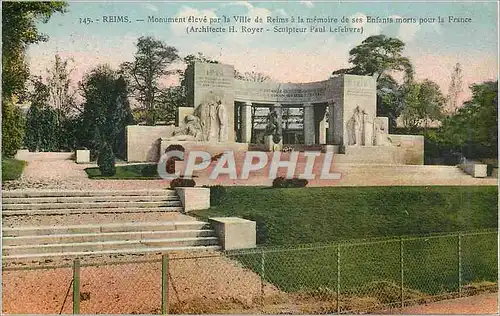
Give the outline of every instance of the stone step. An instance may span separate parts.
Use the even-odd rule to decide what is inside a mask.
[[[172,247],[201,246],[208,246],[217,245],[218,241],[217,237],[194,237],[190,238],[177,238],[155,239],[126,240],[110,241],[87,242],[75,243],[63,243],[39,245],[27,245],[5,246],[2,247],[2,252],[3,256],[20,255],[32,254],[51,253],[80,252],[90,252],[106,250],[114,250],[129,249],[133,248],[137,249],[155,247],[153,248]]]
[[[20,197],[12,198],[3,198],[3,204],[24,204],[37,203],[41,204],[46,203],[79,203],[102,202],[142,202],[165,201],[172,201],[179,200],[178,196],[174,195],[160,196],[149,196],[145,195],[143,196],[106,196],[84,197],[36,197],[24,198]]]
[[[57,226],[34,226],[12,227],[3,227],[3,237],[30,236],[37,236],[63,234],[79,234],[115,232],[138,232],[161,231],[184,230],[197,230],[209,228],[209,223],[198,221],[167,221],[165,222],[143,222],[137,223],[131,222],[123,223],[101,224],[79,225]]]
[[[222,249],[217,245],[213,245],[209,246],[194,246],[172,247],[156,247],[134,248],[130,248],[107,250],[88,252],[83,251],[77,252],[65,252],[47,253],[25,254],[2,256],[3,263],[7,262],[27,260],[33,261],[39,259],[43,259],[57,257],[72,258],[93,255],[118,255],[154,253],[165,253],[173,251],[213,251]]]
[[[85,197],[108,196],[175,196],[176,192],[174,190],[166,189],[164,190],[110,190],[88,191],[67,190],[47,191],[32,191],[24,190],[2,191],[2,198],[18,198],[41,197]]]
[[[38,245],[61,243],[74,243],[108,241],[120,241],[150,239],[184,238],[207,237],[215,237],[215,231],[208,229],[201,229],[199,230],[182,230],[160,231],[119,232],[107,233],[68,234],[42,235],[11,237],[2,237],[2,246]]]
[[[69,203],[38,203],[16,204],[3,204],[3,210],[30,210],[53,209],[72,209],[81,208],[85,209],[102,208],[149,208],[156,207],[177,206],[181,206],[181,202],[178,200],[174,201],[166,201],[144,202],[91,202]]]
[[[30,209],[24,210],[2,210],[2,217],[12,216],[31,215],[58,215],[81,214],[104,213],[140,213],[163,212],[182,212],[183,210],[182,206],[168,206],[164,207],[144,208],[88,208],[58,209],[48,209],[34,210]]]

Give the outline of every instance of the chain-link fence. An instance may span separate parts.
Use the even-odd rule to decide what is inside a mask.
[[[3,266],[3,311],[7,313],[85,313],[140,314],[263,313],[321,314],[328,313],[374,312],[444,299],[476,294],[480,291],[497,291],[497,231],[477,231],[464,233],[346,241],[324,245],[305,245],[285,247],[260,247],[255,249],[219,252],[175,252],[170,254],[112,258],[81,258],[65,264],[49,266]]]

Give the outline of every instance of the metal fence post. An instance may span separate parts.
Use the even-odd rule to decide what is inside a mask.
[[[340,269],[340,242],[337,246],[337,281],[336,298],[336,302],[337,314],[340,314]]]
[[[168,314],[168,280],[169,262],[169,258],[168,254],[163,254],[162,257],[162,296],[161,311],[163,315]]]
[[[75,259],[73,263],[73,314],[79,314],[80,312],[80,261],[79,259]]]
[[[261,255],[261,265],[260,269],[261,271],[261,306],[263,309],[264,303],[264,287],[265,269],[265,254],[264,250],[262,250]]]
[[[401,237],[400,240],[400,290],[401,304],[401,308],[405,307],[404,306],[404,267],[403,248],[403,237]]]
[[[461,235],[459,231],[458,236],[458,250],[457,248],[458,256],[458,287],[459,297],[461,297],[462,291],[462,265],[461,258],[462,260],[461,249]]]

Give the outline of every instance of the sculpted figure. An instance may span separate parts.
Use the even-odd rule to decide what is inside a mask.
[[[358,146],[362,145],[363,125],[363,120],[364,112],[357,106],[354,111],[354,113],[350,120],[346,123],[346,127],[348,139],[348,144]]]
[[[380,146],[388,146],[392,145],[392,141],[388,135],[388,131],[385,130],[385,127],[382,122],[378,121],[375,125],[375,145]]]
[[[222,142],[227,141],[227,117],[225,108],[220,97],[215,95],[209,97],[196,108],[194,114],[200,118],[202,137],[203,141],[215,141]]]
[[[184,119],[183,126],[178,127],[174,130],[173,135],[169,140],[186,141],[198,141],[202,140],[202,131],[201,127],[200,120],[197,116],[193,115],[187,115]]]

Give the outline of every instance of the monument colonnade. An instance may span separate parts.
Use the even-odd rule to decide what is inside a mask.
[[[326,109],[328,106],[328,113],[333,116],[335,100],[329,100],[326,102],[306,102],[294,103],[286,102],[286,106],[293,107],[303,107],[303,127],[304,141],[305,145],[322,144],[327,144],[327,113]],[[239,104],[241,120],[240,138],[242,143],[250,143],[252,135],[252,107],[256,106],[269,107],[277,114],[279,124],[282,125],[282,117],[284,104],[277,102],[271,104],[262,102],[256,102],[240,100],[235,99],[235,103]]]

